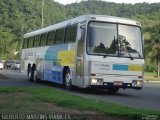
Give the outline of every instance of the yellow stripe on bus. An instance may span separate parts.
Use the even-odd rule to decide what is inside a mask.
[[[129,71],[142,71],[142,66],[129,65],[128,68]]]
[[[75,62],[75,51],[73,50],[69,50],[71,51],[65,50],[67,51],[58,51],[58,64],[61,66],[74,66]]]

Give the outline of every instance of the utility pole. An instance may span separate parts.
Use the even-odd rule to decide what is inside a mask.
[[[43,15],[44,17],[43,13],[44,5],[44,0],[42,0],[42,23],[41,25],[42,29],[44,25],[43,20]]]

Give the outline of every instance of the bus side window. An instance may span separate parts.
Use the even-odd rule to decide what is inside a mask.
[[[47,38],[47,34],[49,33],[45,33],[41,35],[41,39],[40,46],[46,46]]]
[[[55,31],[52,31],[48,33],[47,45],[53,45],[54,44],[55,36]]]
[[[65,44],[66,43],[74,43],[76,41],[77,29],[77,25],[71,25],[73,26],[68,26],[70,27],[66,28]]]
[[[36,37],[35,35],[34,46],[35,47],[39,47],[40,41],[40,39],[41,35],[37,35]]]
[[[34,37],[30,37],[29,39],[28,37],[28,48],[32,48],[33,47],[33,43]]]
[[[35,41],[35,39],[36,41],[35,36],[33,36],[33,46],[34,48]]]
[[[64,43],[64,28],[60,28],[62,29],[58,29],[56,32],[55,44],[60,44]]]
[[[28,38],[25,38],[23,41],[23,49],[27,48],[28,40]]]

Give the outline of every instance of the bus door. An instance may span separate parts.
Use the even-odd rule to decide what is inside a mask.
[[[78,27],[77,36],[78,40],[77,41],[77,49],[76,64],[76,85],[79,86],[83,86],[84,82],[84,47],[85,47],[84,45],[85,41],[84,43],[85,39],[85,28],[86,30],[85,25],[85,23],[79,23]]]

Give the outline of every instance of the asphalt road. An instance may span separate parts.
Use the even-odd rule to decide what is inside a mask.
[[[0,70],[0,86],[42,86],[54,87],[54,88],[69,92],[69,93],[74,94],[88,98],[105,101],[111,102],[127,106],[137,108],[149,109],[151,110],[160,111],[160,83],[156,84],[158,83],[150,84],[152,83],[145,83],[143,89],[141,90],[135,90],[129,89],[125,90],[121,90],[116,94],[109,94],[107,91],[103,90],[96,90],[76,89],[73,91],[66,90],[63,86],[55,84],[49,82],[41,81],[40,83],[36,83],[28,81],[26,75],[20,72],[21,71],[9,70]]]

